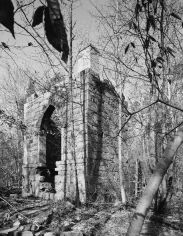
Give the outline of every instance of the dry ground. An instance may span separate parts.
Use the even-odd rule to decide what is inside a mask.
[[[82,206],[77,208],[68,201],[66,202],[60,202],[54,203],[54,202],[31,198],[24,199],[15,195],[14,198],[6,197],[0,198],[0,235],[18,235],[9,233],[18,231],[25,232],[32,232],[32,234],[37,236],[46,235],[46,232],[54,232],[54,235],[83,235],[90,236],[94,235],[99,236],[112,236],[125,235],[134,209],[133,207],[129,207],[125,208],[120,205],[115,206],[110,203],[106,204],[102,203],[89,204],[88,206]],[[182,223],[183,213],[179,207],[172,212],[172,211],[162,216],[153,216],[152,212],[149,213],[144,225],[141,235],[156,236],[183,236],[183,221]],[[79,232],[79,234],[68,234],[71,232]],[[66,234],[62,232],[68,232]]]

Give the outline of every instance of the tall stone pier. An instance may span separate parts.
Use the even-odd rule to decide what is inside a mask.
[[[80,54],[78,61],[78,71],[72,86],[72,95],[71,93],[70,84],[63,81],[52,85],[54,89],[36,97],[34,93],[29,96],[24,106],[24,121],[27,127],[24,138],[23,178],[23,196],[32,195],[46,199],[61,200],[69,198],[74,201],[79,198],[80,202],[85,202],[89,200],[96,200],[102,190],[105,195],[109,186],[114,180],[118,181],[118,136],[119,98],[114,88],[109,82],[100,80],[99,73],[99,53],[93,46],[89,45]]]

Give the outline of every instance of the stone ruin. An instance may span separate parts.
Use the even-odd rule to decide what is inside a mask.
[[[46,199],[60,200],[68,198],[72,200],[79,198],[80,202],[85,202],[89,200],[95,200],[102,188],[107,191],[115,177],[118,182],[118,140],[119,124],[118,120],[119,102],[119,97],[112,85],[106,81],[101,81],[99,77],[99,53],[91,44],[80,53],[78,64],[78,70],[75,81],[73,82],[72,99],[70,95],[71,92],[64,81],[57,82],[52,90],[38,96],[33,93],[28,97],[24,107],[24,121],[27,127],[27,130],[24,136],[23,180],[23,188],[22,192],[23,196],[27,196],[31,195]]]

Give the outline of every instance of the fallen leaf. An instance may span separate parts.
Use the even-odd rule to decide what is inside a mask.
[[[0,0],[0,23],[5,26],[5,27],[9,29],[9,30],[12,34],[15,39],[14,30],[14,7],[11,1],[12,0]]]

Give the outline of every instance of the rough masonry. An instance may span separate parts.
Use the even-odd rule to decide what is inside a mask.
[[[27,127],[27,130],[24,137],[23,180],[23,196],[32,195],[47,199],[60,200],[68,198],[72,200],[79,198],[82,203],[88,200],[95,200],[101,191],[105,194],[111,183],[119,178],[118,173],[118,139],[117,137],[119,129],[119,97],[114,88],[109,82],[100,80],[98,71],[99,71],[98,52],[91,44],[80,53],[80,57],[78,61],[79,69],[71,91],[69,85],[64,82],[58,82],[55,84],[56,90],[47,92],[37,97],[34,93],[29,96],[24,106],[24,121]]]

